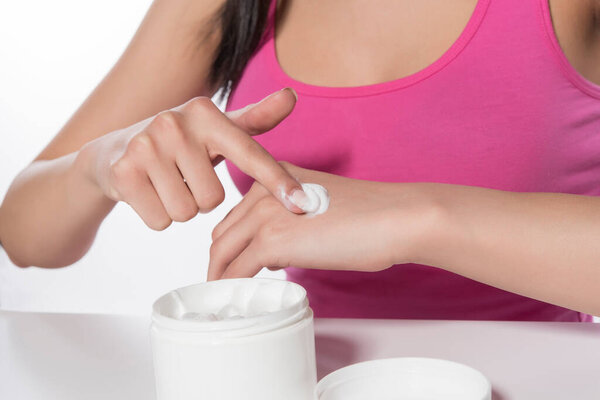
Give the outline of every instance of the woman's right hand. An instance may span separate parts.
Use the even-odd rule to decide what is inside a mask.
[[[304,212],[296,205],[302,205],[306,198],[299,183],[261,146],[251,136],[268,131],[289,115],[295,105],[296,97],[292,89],[283,89],[268,96],[260,102],[232,112],[223,113],[206,97],[196,97],[181,105],[122,129],[112,132],[86,144],[79,152],[77,160],[87,179],[107,197],[115,201],[124,201],[131,205],[149,227],[156,230],[166,229],[173,221],[188,221],[200,212],[205,213],[219,205],[224,200],[224,190],[214,170],[219,162],[226,158],[265,187],[289,210],[296,213]]]

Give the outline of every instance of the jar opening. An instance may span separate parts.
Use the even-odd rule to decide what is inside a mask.
[[[172,291],[159,298],[153,305],[153,321],[164,328],[183,331],[206,332],[225,332],[234,333],[262,332],[293,323],[302,318],[307,311],[308,303],[305,289],[300,285],[283,280],[259,278],[241,278],[206,282],[185,287]]]

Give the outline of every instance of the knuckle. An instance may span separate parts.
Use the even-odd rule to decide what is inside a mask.
[[[204,115],[215,110],[215,106],[211,99],[208,97],[203,96],[199,96],[194,98],[190,100],[186,106],[186,110],[193,114]]]
[[[172,110],[166,110],[157,114],[150,123],[149,127],[157,131],[162,132],[175,132],[179,131],[180,125],[179,117],[177,112]]]
[[[125,199],[117,188],[117,187],[113,185],[114,186],[109,187],[107,195],[110,198],[115,201],[124,201]]]
[[[255,208],[254,212],[261,218],[269,218],[273,217],[273,216],[280,206],[279,202],[270,196],[266,196],[259,200],[258,200],[254,207]]]
[[[274,223],[270,223],[262,226],[259,229],[256,236],[256,240],[265,248],[272,248],[272,244],[279,239],[282,233],[283,233],[283,229],[278,225]]]
[[[223,202],[225,197],[224,189],[219,184],[219,187],[212,190],[206,192],[202,194],[200,199],[198,199],[198,205],[200,212],[205,213],[209,212],[215,208]]]
[[[265,247],[265,246],[271,239],[271,232],[269,228],[265,226],[261,226],[258,230],[254,239],[261,247]]]
[[[222,231],[221,224],[217,224],[213,229],[211,233],[211,238],[213,242],[219,237],[221,236]]]
[[[221,253],[221,241],[217,240],[216,239],[211,245],[209,249],[209,255],[211,260],[216,261]]]
[[[211,239],[214,241],[218,239],[225,231],[225,225],[226,227],[225,221],[227,217],[226,217],[214,226],[212,231],[211,234]]]
[[[198,206],[194,203],[190,202],[186,202],[178,205],[174,211],[172,216],[171,216],[174,221],[180,222],[184,222],[189,220],[196,216],[198,212]]]
[[[153,230],[158,231],[162,231],[164,230],[171,225],[172,221],[169,217],[165,216],[165,217],[158,218],[154,218],[146,222],[146,225]]]
[[[146,134],[138,134],[130,140],[127,146],[127,153],[135,157],[144,157],[150,154],[154,153],[155,149],[154,145],[150,137]]]
[[[127,181],[134,178],[135,174],[135,168],[133,164],[129,159],[125,158],[121,158],[114,163],[110,166],[110,177],[112,182],[116,184],[121,183],[119,182]]]

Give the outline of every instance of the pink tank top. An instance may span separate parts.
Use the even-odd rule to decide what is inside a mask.
[[[269,25],[261,45],[247,66],[237,88],[230,96],[227,109],[238,109],[284,87],[292,86],[300,98],[292,114],[273,130],[255,138],[278,160],[285,160],[302,167],[359,179],[394,182],[435,182],[477,186],[520,192],[558,192],[588,195],[600,195],[600,86],[587,81],[571,66],[561,51],[552,27],[547,0],[479,0],[471,17],[459,38],[437,61],[415,74],[388,82],[356,87],[322,87],[299,82],[287,75],[278,64],[274,44],[274,0],[271,7]],[[504,291],[437,268],[404,263],[376,273],[286,268],[287,278],[307,288],[310,303],[317,317],[578,321],[590,321],[590,316]],[[236,185],[243,195],[254,181],[227,160],[227,166]]]

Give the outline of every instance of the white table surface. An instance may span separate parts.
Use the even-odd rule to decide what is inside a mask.
[[[318,371],[319,379],[327,373],[352,363],[372,359],[402,356],[436,357],[464,363],[482,371],[492,382],[494,400],[523,399],[600,399],[600,324],[516,322],[369,320],[343,319],[317,319],[315,323]],[[154,393],[151,351],[149,341],[149,317],[77,314],[24,313],[0,311],[0,400],[103,399],[118,400],[153,399]]]

